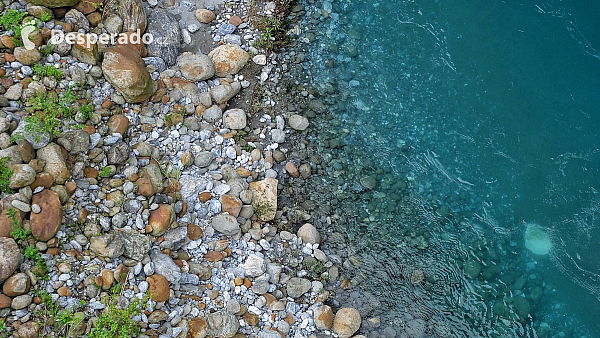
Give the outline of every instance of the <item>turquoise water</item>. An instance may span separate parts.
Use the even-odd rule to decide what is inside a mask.
[[[600,337],[600,132],[600,3],[593,1],[399,1],[353,1],[307,4],[306,28],[316,37],[304,67],[328,108],[315,127],[315,141],[330,165],[326,177],[341,206],[352,206],[354,214],[345,213],[335,228],[355,243],[354,254],[371,265],[352,281],[379,296],[386,305],[387,321],[398,330],[400,318],[408,313],[429,323],[426,336],[442,336],[451,331],[458,336]],[[423,291],[419,283],[388,283],[394,272],[378,277],[377,262],[385,259],[381,269],[397,264],[403,277],[421,269],[427,276]],[[547,235],[552,244],[549,254],[537,255],[526,247],[524,237],[528,225]],[[327,19],[310,13],[325,8],[330,12]],[[408,294],[419,297],[419,302],[402,300]],[[422,300],[421,310],[409,309]],[[390,293],[399,301],[385,300]]]

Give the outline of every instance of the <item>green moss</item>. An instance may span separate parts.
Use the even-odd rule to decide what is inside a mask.
[[[10,160],[10,158],[8,157],[3,157],[1,158],[0,159],[0,193],[12,193],[12,191],[9,187],[10,179],[14,173],[13,169],[8,169],[7,164]]]

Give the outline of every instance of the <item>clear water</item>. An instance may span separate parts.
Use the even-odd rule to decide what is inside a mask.
[[[411,312],[411,318],[424,318],[429,327],[426,335],[456,336],[600,337],[600,134],[600,3],[596,1],[467,1],[388,0],[384,1],[337,0],[327,3],[305,4],[308,11],[302,34],[315,34],[303,65],[312,85],[320,89],[329,111],[315,127],[315,140],[330,165],[326,180],[335,189],[337,209],[347,208],[335,230],[344,232],[355,247],[352,253],[370,264],[352,280],[380,298],[388,315],[382,315],[390,325],[402,326],[397,319]],[[548,255],[535,255],[525,246],[524,237],[528,223],[535,223],[549,235],[553,247]],[[419,268],[429,277],[425,288],[408,282],[392,282],[392,276],[409,275]],[[483,272],[471,279],[466,274],[465,264],[481,265]],[[331,7],[329,19],[316,19],[310,13]],[[375,177],[376,188],[365,188],[365,176]],[[342,142],[343,146],[332,150],[327,143],[334,139]],[[521,297],[526,299],[530,309],[523,315]],[[482,274],[490,266],[498,267],[493,273]],[[398,266],[402,273],[389,272],[391,266]],[[413,307],[420,302],[420,312]]]

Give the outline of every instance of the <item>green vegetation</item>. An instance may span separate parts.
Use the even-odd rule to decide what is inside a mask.
[[[9,183],[10,179],[14,173],[14,170],[9,169],[7,166],[8,161],[10,161],[10,157],[3,157],[1,158],[0,159],[0,193],[4,192],[5,193],[12,193],[12,191],[9,187]]]
[[[31,234],[31,231],[23,228],[19,225],[19,222],[16,217],[16,209],[12,208],[11,208],[7,210],[7,214],[12,221],[12,228],[11,235],[16,242],[20,245],[23,241],[27,240]]]
[[[64,77],[64,73],[53,66],[51,65],[46,65],[42,66],[39,64],[35,64],[33,68],[33,73],[41,79],[42,78],[47,76],[49,77],[53,77],[57,80],[60,81]]]
[[[25,24],[22,24],[23,19],[27,13],[12,9],[9,9],[0,19],[0,26],[6,30],[11,30],[15,33],[12,39],[16,46],[22,46],[23,44],[21,40],[21,33],[23,28],[30,25],[37,26],[37,21],[33,20]]]
[[[51,15],[49,13],[45,12],[41,15],[40,19],[45,22],[50,20],[51,19]]]
[[[34,292],[40,299],[44,309],[36,314],[42,319],[40,323],[44,326],[51,326],[53,329],[55,334],[59,336],[70,336],[69,334],[73,328],[77,327],[85,319],[85,315],[81,312],[77,313],[65,309],[61,310],[58,304],[52,300],[51,294],[44,290],[35,290]]]
[[[253,204],[254,210],[254,214],[260,219],[267,214],[272,212],[275,211],[270,205],[269,203],[265,202],[259,202]]]
[[[92,117],[93,108],[93,104],[89,103],[90,104],[83,105],[79,108],[79,112],[83,118],[88,119]]]
[[[53,51],[54,47],[54,46],[52,43],[48,42],[47,45],[44,46],[40,48],[40,53],[45,57],[49,55]]]
[[[143,299],[134,298],[127,306],[122,308],[118,306],[118,298],[122,288],[122,284],[117,284],[110,289],[112,295],[104,300],[106,307],[104,311],[94,323],[90,332],[87,338],[126,338],[140,335],[141,330],[138,324],[132,317],[140,315],[142,308],[146,307],[149,299],[148,293]]]
[[[24,257],[34,262],[36,269],[31,269],[35,276],[47,281],[49,277],[47,276],[48,269],[46,262],[42,257],[38,249],[33,245],[28,245],[23,252]],[[25,229],[20,226],[16,216],[17,209],[11,208],[7,210],[7,214],[12,221],[12,228],[11,235],[19,245],[25,245],[29,243],[29,240],[33,240],[30,229]]]
[[[80,98],[72,87],[59,94],[54,92],[42,93],[28,99],[26,104],[29,108],[30,115],[25,117],[26,125],[26,131],[35,135],[35,140],[39,141],[42,134],[48,133],[59,137],[62,133],[62,128],[66,121],[63,119],[68,119],[72,118],[75,110],[73,103]],[[85,116],[89,116],[94,107],[90,104],[81,106],[78,110]]]
[[[271,34],[275,29],[276,28],[269,27],[267,28],[266,28],[261,37],[253,43],[253,46],[257,48],[267,50],[265,51],[270,51],[273,49],[274,45],[274,40],[272,35]]]
[[[98,176],[101,177],[107,177],[111,175],[112,171],[111,167],[110,167],[106,166],[108,167],[103,167],[99,172]]]

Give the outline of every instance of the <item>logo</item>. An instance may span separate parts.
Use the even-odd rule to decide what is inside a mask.
[[[24,46],[27,50],[32,50],[36,48],[35,44],[29,39],[29,35],[36,29],[35,25],[35,21],[30,21],[24,25],[21,31],[21,36]]]

